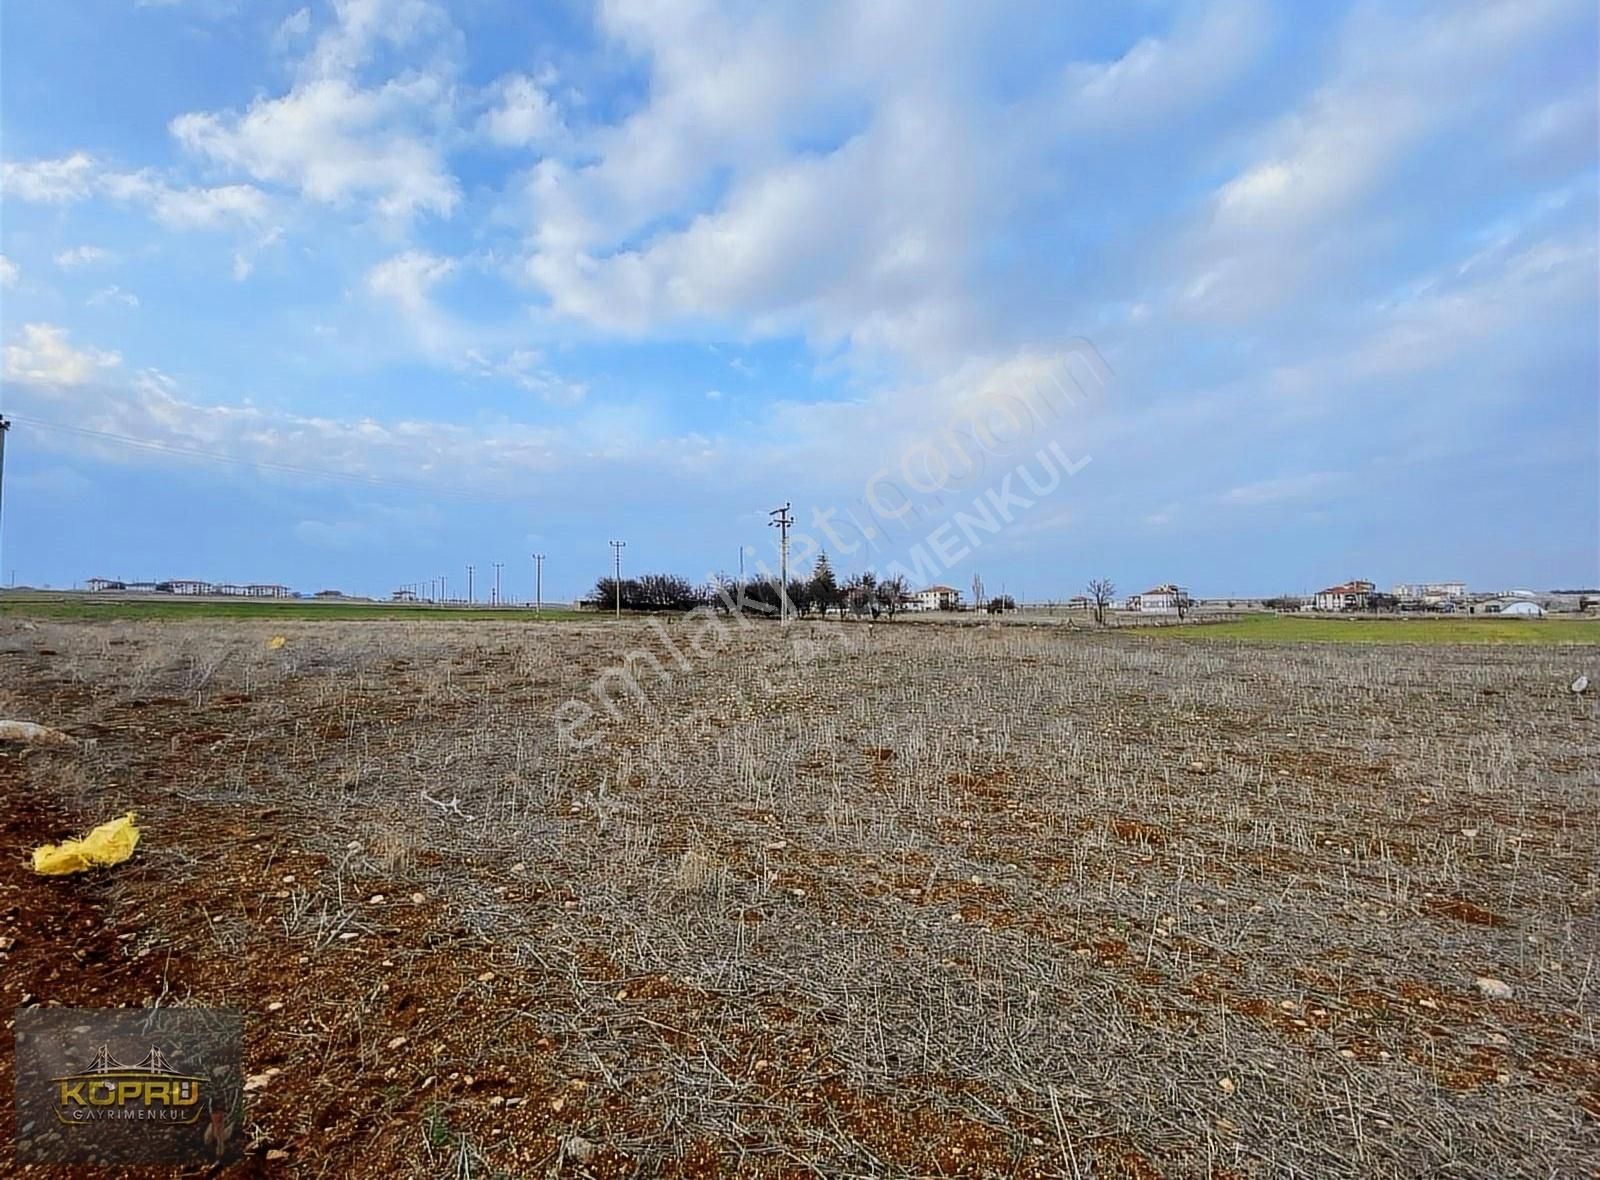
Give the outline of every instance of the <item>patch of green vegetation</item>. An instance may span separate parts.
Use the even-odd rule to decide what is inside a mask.
[[[1198,640],[1235,640],[1281,643],[1455,644],[1600,644],[1600,619],[1520,619],[1477,616],[1416,618],[1412,617],[1385,618],[1257,614],[1226,622],[1133,628],[1133,634],[1165,639]]]
[[[546,609],[445,607],[400,603],[361,603],[296,600],[258,600],[236,601],[210,599],[160,600],[87,597],[76,595],[4,595],[0,597],[0,617],[8,615],[71,620],[202,620],[329,621],[398,620],[421,622],[462,620],[514,622],[547,621],[604,618],[604,614],[561,608]]]

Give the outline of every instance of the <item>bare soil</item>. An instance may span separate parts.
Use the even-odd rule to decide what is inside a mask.
[[[1600,648],[1194,644],[1032,627],[729,627],[720,637],[689,624],[0,622],[0,716],[52,723],[79,739],[73,749],[0,748],[0,1004],[235,1006],[247,1012],[248,1156],[232,1173],[328,1176],[1581,1176],[1600,1170],[1600,705],[1566,686],[1600,663]],[[66,879],[33,876],[30,848],[135,808],[145,838],[128,864]],[[634,664],[642,701],[609,678],[619,715],[590,721],[586,749],[563,743],[555,712],[631,651],[655,654]],[[1511,999],[1489,998],[1480,977],[1510,985]],[[10,1104],[0,1104],[0,1140],[14,1136]],[[11,1090],[9,1044],[0,1064],[0,1094]]]

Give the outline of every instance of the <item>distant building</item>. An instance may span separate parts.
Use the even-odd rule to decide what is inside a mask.
[[[1313,600],[1314,610],[1334,612],[1366,610],[1371,604],[1376,585],[1369,581],[1357,580],[1318,591]]]
[[[411,590],[407,588],[401,588],[394,591],[391,596],[391,601],[404,602],[413,602],[417,601],[417,595]]]
[[[96,577],[88,580],[86,584],[87,589],[92,592],[120,591],[126,589],[125,584],[120,581]]]
[[[335,589],[325,589],[315,593],[314,597],[318,599],[341,599],[345,597],[342,591]]]
[[[214,591],[211,583],[201,581],[178,579],[164,584],[169,593],[184,595],[209,595]]]
[[[1178,612],[1180,602],[1187,605],[1189,599],[1187,590],[1175,584],[1163,584],[1137,595],[1130,596],[1126,604],[1126,609],[1142,613],[1167,614]]]
[[[942,585],[934,585],[912,595],[913,609],[920,610],[953,610],[960,606],[961,592],[953,587]]]
[[[1462,599],[1467,595],[1466,583],[1457,581],[1412,583],[1395,584],[1392,591],[1394,597],[1404,600],[1409,599],[1421,600],[1427,602]]]
[[[1537,603],[1525,598],[1516,598],[1487,603],[1484,608],[1485,613],[1516,617],[1543,617],[1546,613],[1543,607]]]
[[[242,592],[246,597],[267,598],[287,598],[292,596],[291,588],[278,584],[250,584],[243,587]]]

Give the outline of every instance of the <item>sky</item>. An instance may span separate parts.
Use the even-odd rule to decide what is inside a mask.
[[[0,576],[29,586],[180,577],[378,594],[443,576],[459,597],[472,563],[480,599],[499,561],[505,598],[528,598],[538,551],[548,600],[580,595],[611,567],[609,540],[625,540],[624,572],[710,573],[778,565],[770,509],[792,503],[794,568],[824,549],[840,575],[864,569],[1049,601],[1108,577],[1125,593],[1170,580],[1203,597],[1309,591],[1353,578],[1547,588],[1600,586],[1600,339],[1596,7],[1588,0],[1297,5],[1248,0],[974,4],[339,0],[17,0],[0,10],[0,410],[14,422],[7,441]]]

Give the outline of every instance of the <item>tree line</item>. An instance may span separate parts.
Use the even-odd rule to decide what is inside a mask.
[[[699,585],[679,575],[652,573],[618,580],[610,575],[598,578],[587,600],[595,608],[661,612],[686,611],[701,608],[778,615],[784,591],[779,578],[768,574],[741,580],[722,573]],[[880,577],[868,570],[839,581],[825,552],[818,556],[808,577],[789,579],[786,592],[791,613],[801,616],[836,614],[875,619],[885,617],[892,619],[909,605],[910,590],[903,576]],[[1010,597],[998,596],[985,604],[991,611],[1016,609]]]

